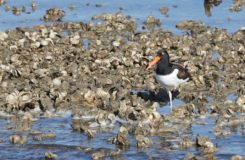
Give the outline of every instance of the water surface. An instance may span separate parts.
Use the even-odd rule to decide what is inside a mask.
[[[137,20],[138,24],[142,26],[147,17],[150,15],[160,19],[162,23],[162,27],[171,31],[175,33],[183,33],[174,27],[178,22],[188,20],[192,20],[201,21],[208,25],[215,27],[227,29],[228,31],[232,33],[245,26],[244,22],[245,20],[245,13],[244,9],[239,12],[234,12],[228,11],[234,1],[230,0],[223,1],[220,5],[211,7],[211,16],[205,15],[204,1],[183,0],[173,1],[167,0],[169,1],[155,0],[154,2],[147,0],[138,0],[134,1],[126,0],[122,1],[114,0],[81,0],[83,1],[75,0],[48,0],[36,1],[37,8],[36,11],[32,12],[31,7],[32,0],[21,0],[17,1],[13,0],[8,0],[7,4],[12,7],[14,5],[21,9],[23,5],[26,6],[27,10],[30,14],[23,13],[22,12],[20,16],[16,16],[11,13],[11,11],[7,12],[5,11],[5,7],[4,5],[0,7],[0,30],[4,30],[13,28],[18,27],[29,27],[41,24],[45,24],[41,19],[45,13],[47,9],[55,7],[62,9],[66,11],[66,15],[64,18],[65,23],[69,21],[80,22],[85,22],[90,21],[92,16],[101,14],[102,13],[115,13],[120,11],[126,15],[130,15],[133,19]],[[169,9],[167,16],[161,14],[159,10],[162,7],[168,7]],[[72,11],[68,8],[72,3],[76,8]],[[100,5],[100,7],[95,7]]]

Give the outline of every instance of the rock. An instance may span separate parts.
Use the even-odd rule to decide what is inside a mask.
[[[197,157],[190,153],[188,153],[186,157],[185,156],[184,160],[197,160],[198,158]]]
[[[7,34],[4,32],[0,32],[0,41],[3,41],[8,38],[8,34]]]
[[[16,110],[23,109],[27,106],[25,105],[27,105],[32,102],[33,99],[32,94],[31,92],[26,92],[22,91],[20,92],[17,90],[16,90],[10,94],[6,97],[6,100],[7,106],[13,109],[18,109]]]
[[[116,138],[114,139],[114,143],[120,147],[124,148],[128,148],[130,145],[129,141],[127,137],[128,133],[127,129],[123,126],[121,126],[119,130],[119,133],[118,133]]]
[[[241,107],[245,105],[245,95],[241,95],[241,96],[237,98],[236,103],[237,105]]]
[[[204,137],[198,136],[196,139],[196,145],[199,147],[201,147],[203,153],[206,154],[212,154],[218,150],[216,148],[211,141],[206,137]]]
[[[169,8],[167,7],[161,7],[160,10],[161,14],[167,16],[168,16]]]
[[[245,157],[243,157],[239,155],[235,155],[231,157],[230,160],[244,160],[245,158]]]
[[[70,11],[73,11],[75,9],[75,5],[74,4],[70,4],[69,7]]]
[[[40,47],[41,45],[41,43],[39,42],[33,42],[35,43],[31,43],[31,48],[34,48],[35,49]]]
[[[45,160],[53,160],[57,158],[58,156],[55,154],[49,151],[50,152],[46,152],[45,155]]]
[[[243,0],[235,0],[233,4],[229,9],[231,12],[238,12],[242,10],[244,2]]]
[[[96,94],[100,97],[104,99],[109,99],[110,98],[110,94],[101,88],[99,88],[96,90]]]
[[[186,138],[183,138],[181,142],[178,144],[182,147],[180,148],[189,148],[193,146],[194,144],[195,143],[191,141],[191,139],[184,137]]]
[[[91,104],[92,103],[94,102],[95,98],[96,95],[94,91],[89,90],[84,96],[84,98],[87,102]]]
[[[20,13],[20,9],[15,6],[13,6],[12,11],[13,14],[17,16],[19,16],[21,12]]]
[[[120,46],[120,42],[116,41],[114,41],[113,44],[113,46],[118,47]]]
[[[44,14],[43,19],[45,22],[50,21],[61,21],[62,19],[65,15],[65,11],[62,10],[58,8],[52,8],[47,10],[45,16]]]
[[[15,144],[25,144],[27,141],[27,137],[23,136],[23,137],[16,135],[11,136],[9,137],[10,143]]]
[[[71,44],[76,45],[80,43],[81,41],[80,40],[80,36],[78,35],[76,35],[70,38],[70,42]]]
[[[33,0],[32,3],[31,8],[32,6],[32,11],[34,12],[36,10],[37,6],[36,7],[36,2]]]
[[[15,144],[19,144],[21,140],[21,137],[17,135],[14,135],[9,137],[10,143]]]
[[[6,0],[0,0],[0,6],[3,6],[1,5],[6,4]]]
[[[104,156],[105,158],[105,153],[102,151],[98,151],[100,152],[96,152],[92,154],[92,160],[98,160],[103,159]]]
[[[146,148],[151,146],[152,144],[152,142],[149,138],[142,135],[137,135],[136,137],[137,143],[138,144],[136,144],[138,148]]]
[[[53,78],[53,84],[56,86],[60,86],[61,84],[61,80],[59,78],[55,78],[54,80]]]
[[[6,4],[5,7],[5,11],[7,12],[11,10],[11,7],[10,6]]]
[[[180,29],[181,30],[192,30],[205,28],[204,24],[201,22],[195,21],[189,20],[191,21],[186,21],[180,22],[176,24],[176,28]]]
[[[33,138],[33,140],[38,141],[42,141],[46,139],[52,139],[56,138],[56,134],[54,133],[44,133],[42,134],[34,135]]]

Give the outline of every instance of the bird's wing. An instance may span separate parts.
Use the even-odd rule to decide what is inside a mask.
[[[173,64],[173,68],[175,68],[179,70],[178,74],[177,75],[178,78],[183,79],[187,79],[187,78],[191,79],[191,76],[187,69],[177,64]]]

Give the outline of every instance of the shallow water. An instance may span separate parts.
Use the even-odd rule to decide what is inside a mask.
[[[0,120],[0,136],[3,141],[0,145],[0,154],[2,159],[44,159],[44,153],[50,151],[58,156],[58,159],[81,159],[79,158],[87,159],[91,159],[91,153],[84,150],[91,148],[92,153],[101,150],[110,151],[116,148],[114,144],[108,143],[108,139],[116,136],[119,126],[117,123],[114,129],[110,131],[97,133],[91,141],[84,133],[76,132],[72,131],[71,125],[71,118],[70,114],[64,115],[66,116],[39,120],[33,125],[32,130],[35,131],[39,131],[45,133],[50,132],[56,134],[56,137],[52,139],[47,139],[39,142],[32,139],[32,137],[26,133],[14,133],[5,129],[4,127],[7,122],[4,120]],[[244,135],[243,136],[239,127],[236,132],[226,138],[217,138],[211,133],[214,126],[214,117],[208,117],[205,119],[200,119],[190,127],[184,136],[196,137],[197,135],[204,136],[208,136],[213,143],[219,149],[215,156],[219,159],[228,159],[235,154],[244,155],[244,150],[245,146]],[[173,150],[169,149],[169,145],[173,144],[179,138],[166,141],[164,137],[150,137],[155,145],[148,149],[138,149],[134,146],[136,142],[133,136],[129,135],[131,145],[129,149],[124,151],[114,159],[143,159],[154,158],[159,159],[164,157],[164,159],[183,159],[189,152],[197,155],[201,153],[193,148],[184,150]],[[8,142],[8,137],[14,134],[23,135],[28,135],[28,143],[24,145],[13,145]]]
[[[90,20],[93,15],[98,15],[104,12],[114,13],[118,12],[122,7],[122,12],[126,15],[130,15],[142,26],[145,19],[150,15],[160,19],[162,23],[162,27],[171,31],[176,34],[184,33],[174,28],[177,22],[187,20],[198,20],[202,21],[207,25],[214,27],[225,28],[231,33],[236,31],[245,25],[245,11],[235,12],[230,12],[228,8],[232,5],[232,0],[224,1],[218,6],[212,8],[212,16],[209,17],[205,15],[203,1],[184,0],[174,1],[165,1],[157,0],[153,2],[148,0],[134,1],[127,0],[125,1],[119,1],[113,0],[109,1],[89,0],[80,1],[76,0],[67,1],[53,0],[48,0],[36,1],[37,9],[34,13],[31,10],[31,0],[22,0],[16,1],[12,0],[8,0],[7,4],[11,6],[15,5],[18,7],[26,6],[30,14],[23,13],[19,16],[12,15],[11,11],[5,13],[4,6],[0,6],[0,30],[2,31],[18,27],[29,27],[41,24],[49,24],[40,20],[45,13],[46,10],[52,7],[57,7],[66,11],[65,22],[72,21],[81,21],[86,22]],[[118,131],[119,124],[115,124],[114,129],[104,132],[97,133],[93,139],[90,141],[84,133],[74,132],[71,127],[71,115],[67,114],[63,116],[49,119],[43,118],[34,123],[32,130],[39,130],[41,127],[41,132],[51,132],[56,134],[56,138],[52,139],[47,139],[40,142],[34,140],[27,133],[14,133],[6,129],[5,126],[8,122],[4,119],[0,119],[0,140],[4,140],[0,145],[0,151],[1,159],[44,159],[44,153],[50,151],[58,155],[58,159],[91,159],[91,153],[84,150],[89,147],[94,152],[104,149],[108,151],[116,149],[115,145],[107,142],[111,137],[115,137]],[[204,119],[200,119],[190,127],[185,136],[196,137],[197,135],[208,136],[217,147],[219,151],[214,155],[219,159],[229,159],[232,155],[237,154],[244,156],[245,141],[240,126],[226,138],[218,138],[214,136],[212,132],[215,122],[215,117],[207,117]],[[162,137],[150,137],[154,145],[148,149],[138,149],[134,146],[136,142],[134,137],[129,135],[131,146],[128,150],[123,151],[123,153],[113,159],[146,159],[150,158],[157,159],[183,159],[188,153],[192,153],[196,155],[201,155],[199,151],[193,148],[185,150],[170,150],[168,146],[176,140],[167,141]],[[24,145],[13,145],[9,143],[8,137],[15,134],[28,135],[28,143]],[[169,104],[167,103],[157,109],[161,114],[168,115],[170,112]],[[159,8],[168,6],[169,10],[168,16],[161,15]],[[174,107],[179,107],[185,103],[178,99],[174,99],[173,103]],[[235,101],[237,96],[231,93],[227,98],[228,100]],[[75,5],[75,10],[70,12],[69,8],[70,3]],[[215,53],[212,58],[216,61],[219,57],[219,54]],[[96,7],[96,4],[101,4],[101,7]],[[209,97],[209,101],[212,101],[212,97]],[[83,44],[87,46],[87,41]]]
[[[32,0],[21,0],[17,1],[13,0],[8,0],[7,4],[12,7],[14,5],[21,9],[23,5],[26,6],[27,10],[30,14],[23,13],[22,12],[20,16],[16,16],[11,13],[11,11],[7,12],[5,11],[5,7],[4,5],[0,7],[0,30],[4,30],[13,28],[18,27],[30,27],[35,25],[46,24],[40,20],[45,13],[46,10],[53,7],[57,7],[62,9],[66,11],[66,15],[63,20],[66,21],[79,21],[86,22],[90,20],[92,16],[107,12],[108,13],[115,13],[121,10],[125,15],[129,15],[133,18],[137,20],[138,24],[142,26],[144,21],[146,20],[147,16],[152,15],[156,18],[160,19],[162,23],[162,27],[171,31],[177,34],[183,33],[175,28],[176,23],[186,20],[195,20],[204,22],[205,24],[213,27],[217,27],[226,29],[230,32],[234,32],[244,26],[245,16],[245,10],[241,10],[240,12],[230,12],[229,9],[234,1],[230,0],[223,1],[220,5],[211,7],[211,16],[207,16],[205,13],[204,2],[200,0],[196,1],[191,0],[167,1],[155,0],[154,2],[147,0],[142,0],[132,1],[128,0],[124,1],[110,0],[102,0],[104,1],[96,0],[91,1],[89,0],[82,0],[84,1],[72,0],[68,1],[64,0],[48,0],[36,1],[37,7],[36,11],[32,12],[31,7]],[[168,16],[162,15],[159,10],[160,7],[168,7],[169,9]],[[75,8],[72,12],[69,8],[71,4],[75,4]],[[101,4],[101,7],[96,7],[96,4]]]

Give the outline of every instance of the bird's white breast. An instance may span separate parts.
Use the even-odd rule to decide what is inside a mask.
[[[157,80],[160,84],[165,85],[163,86],[169,89],[177,89],[177,88],[180,84],[188,81],[189,79],[190,78],[183,79],[179,79],[177,76],[177,75],[179,71],[178,69],[174,69],[174,70],[171,74],[165,75],[159,75],[155,73],[155,76]]]

